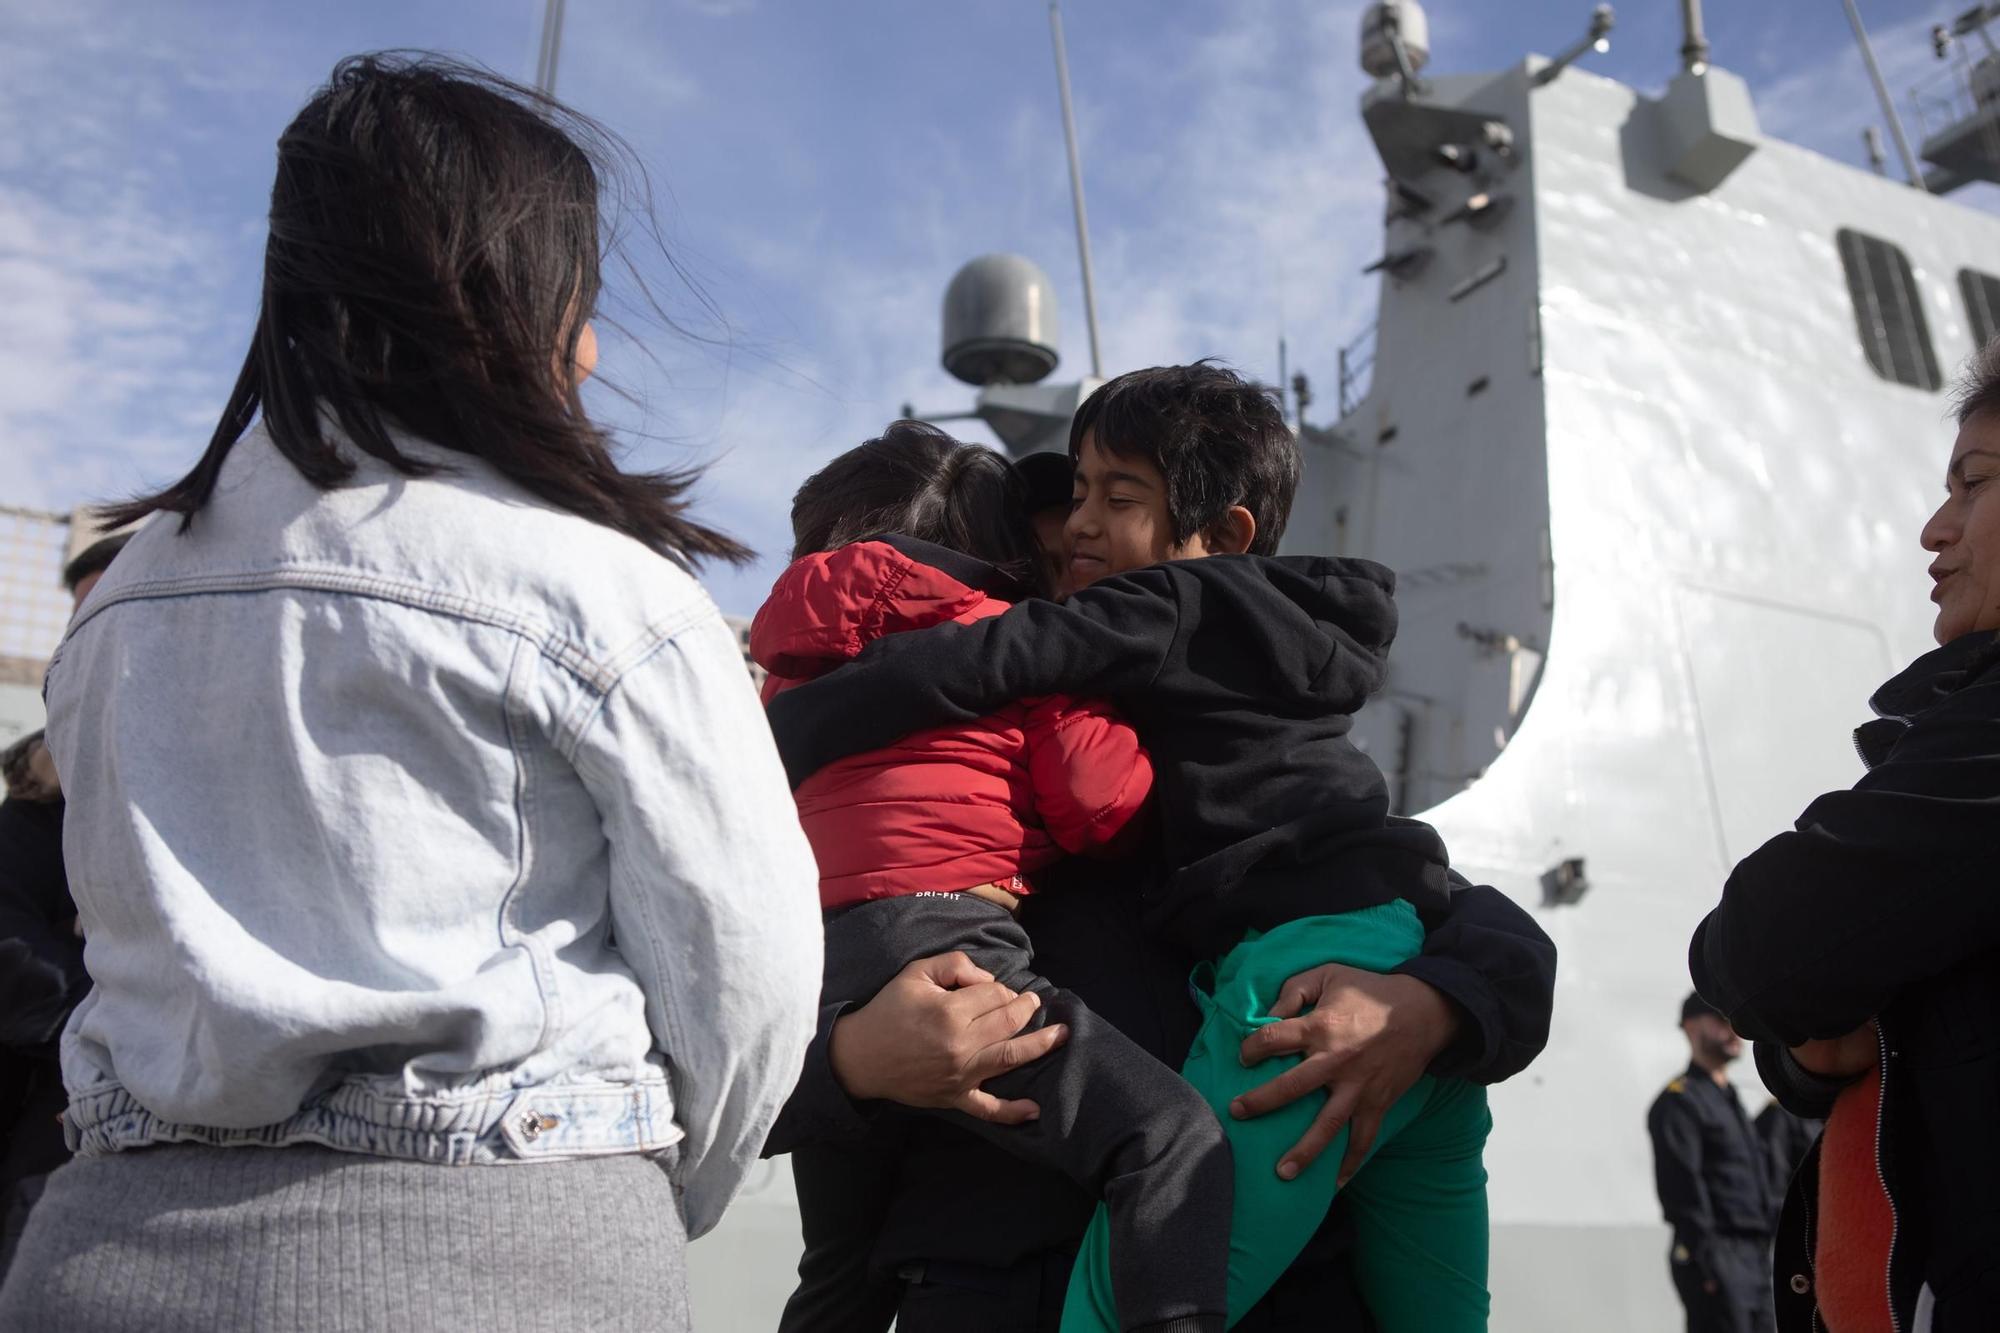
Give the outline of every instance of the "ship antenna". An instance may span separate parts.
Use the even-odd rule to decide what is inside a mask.
[[[1866,67],[1892,136],[1903,162],[1911,186],[1921,191],[1926,191],[1924,179],[1876,60],[1863,23],[1853,0],[1843,0],[1843,4],[1857,41]]]
[[[545,95],[553,96],[556,72],[566,0],[546,0],[545,15],[538,56],[535,87]]]
[[[1102,371],[1093,269],[1089,241],[1083,184],[1063,32],[1058,0],[1050,0],[1050,20],[1066,141],[1091,361],[1091,376],[1102,379]]]
[[[1699,74],[1705,71],[1708,64],[1710,49],[1704,33],[1701,0],[1682,0],[1685,39],[1681,51],[1684,70],[1690,73]]]

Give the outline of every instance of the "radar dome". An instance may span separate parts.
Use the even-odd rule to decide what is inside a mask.
[[[1058,363],[1057,310],[1053,285],[1041,268],[1026,258],[1009,254],[989,254],[970,261],[951,280],[943,301],[942,364],[957,379],[976,386],[1036,383],[1048,375]]]
[[[1430,54],[1427,15],[1417,0],[1386,0],[1368,6],[1361,19],[1360,60],[1364,72],[1377,79],[1393,76],[1399,72],[1390,35],[1392,29],[1400,34],[1410,61],[1412,74],[1423,68]]]

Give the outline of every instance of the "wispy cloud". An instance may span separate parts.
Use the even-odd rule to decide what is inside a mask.
[[[1764,132],[1857,165],[1865,163],[1861,134],[1872,125],[1880,135],[1888,176],[1903,180],[1904,168],[1871,85],[1856,42],[1850,38],[1836,42],[1815,58],[1789,62],[1757,88],[1757,104]],[[1943,107],[1953,97],[1958,65],[1956,54],[1949,65],[1936,60],[1929,35],[1933,22],[1946,16],[1941,12],[1934,16],[1921,14],[1870,28],[1870,43],[1913,150],[1918,149],[1927,131],[1943,127]],[[1953,194],[1956,201],[1989,210],[2000,206],[2000,188],[1976,184]],[[1845,24],[1838,36],[1847,37]]]
[[[185,164],[173,155],[136,154],[126,132],[134,106],[161,115],[174,99],[173,72],[183,62],[168,40],[87,6],[24,13],[22,33],[43,46],[9,45],[0,60],[0,219],[0,433],[0,495],[29,504],[61,505],[130,492],[142,480],[157,480],[186,457],[189,437],[207,433],[227,377],[230,299],[249,275],[230,236],[174,187]]]
[[[1097,259],[1107,372],[1214,355],[1274,379],[1278,336],[1287,333],[1299,361],[1330,371],[1336,348],[1372,315],[1373,285],[1358,273],[1378,239],[1379,171],[1354,109],[1363,81],[1354,61],[1359,7],[1296,3],[1212,14],[1209,29],[1179,34],[1168,58],[1070,38]],[[719,440],[725,451],[709,476],[713,511],[770,555],[750,572],[711,579],[724,606],[748,612],[767,588],[789,539],[786,518],[791,490],[825,459],[879,430],[904,401],[932,411],[968,407],[973,393],[937,369],[939,308],[945,281],[959,263],[1004,240],[1051,270],[1062,307],[1065,378],[1085,373],[1088,360],[1052,71],[1022,70],[1023,97],[1005,113],[998,156],[971,157],[945,124],[913,137],[887,187],[879,254],[841,255],[811,226],[734,246],[766,282],[800,301],[792,316],[810,335],[810,348],[774,348],[777,365],[805,383],[788,383],[768,366],[747,368],[693,435]],[[983,437],[977,423],[960,423],[962,434]]]
[[[1066,379],[1088,364],[1062,143],[1043,7],[885,8],[858,18],[721,0],[597,0],[570,7],[560,91],[628,137],[654,172],[668,243],[716,300],[720,319],[698,308],[657,263],[646,276],[709,340],[695,345],[639,320],[639,347],[608,339],[604,369],[635,391],[637,407],[596,395],[647,467],[714,457],[705,510],[768,553],[786,549],[789,495],[810,471],[911,404],[932,412],[966,407],[973,395],[937,367],[939,300],[952,271],[976,253],[1012,249],[1048,268],[1062,303]],[[0,285],[0,498],[59,505],[134,490],[187,464],[208,432],[249,329],[272,136],[338,54],[411,44],[470,52],[520,76],[532,62],[540,4],[368,0],[285,15],[197,0],[137,8],[96,0],[53,5],[0,1]],[[1158,4],[1139,25],[1127,9],[1071,5],[1069,34],[1097,262],[1107,371],[1213,355],[1274,379],[1279,335],[1329,398],[1336,349],[1372,318],[1376,284],[1359,273],[1380,242],[1380,168],[1356,115],[1358,1],[1273,0],[1255,5]],[[1766,131],[1855,161],[1865,82],[1838,18],[1809,31],[1815,53],[1756,72]],[[1520,17],[1434,4],[1440,68],[1499,67],[1518,57],[1522,31],[1567,33],[1575,7],[1553,0]],[[1877,46],[1899,90],[1934,69],[1921,19],[1881,24]],[[1670,25],[1635,14],[1618,48],[1650,70],[1671,66]],[[751,610],[776,571],[775,559],[712,582],[726,608]],[[1764,40],[1746,32],[1733,38],[1746,68]]]

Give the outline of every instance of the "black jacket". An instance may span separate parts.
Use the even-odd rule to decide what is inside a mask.
[[[1671,1081],[1649,1109],[1648,1127],[1653,1149],[1657,1192],[1665,1219],[1673,1230],[1677,1262],[1683,1249],[1704,1281],[1718,1276],[1710,1269],[1715,1240],[1721,1238],[1769,1237],[1776,1223],[1779,1199],[1765,1146],[1732,1085],[1717,1085],[1706,1072],[1691,1064],[1685,1073]]]
[[[875,1267],[891,1273],[907,1262],[937,1262],[1007,1269],[1044,1254],[1073,1254],[1097,1205],[1090,1195],[1055,1171],[1031,1167],[946,1122],[917,1116],[906,1121],[906,1150],[887,1224],[876,1243]],[[1074,992],[1127,1036],[1172,1067],[1182,1064],[1201,1019],[1186,986],[1192,959],[1142,930],[1136,904],[1143,888],[1140,869],[1070,860],[1021,909],[1041,975]],[[1459,1038],[1432,1066],[1433,1073],[1496,1083],[1525,1067],[1545,1045],[1552,1006],[1555,948],[1526,912],[1493,888],[1460,885],[1440,912],[1428,915],[1424,954],[1397,969],[1429,982],[1454,1000],[1462,1018]],[[1344,1203],[1337,1199],[1329,1218],[1274,1292],[1240,1327],[1259,1333],[1364,1328],[1347,1269],[1351,1237]],[[845,1006],[828,1006],[807,1056],[800,1084],[764,1148],[767,1156],[783,1154],[804,1141],[854,1142],[867,1133],[875,1107],[850,1101],[834,1079],[828,1057],[830,1026]]]
[[[1871,703],[1879,717],[1856,732],[1857,747],[1869,770],[1851,790],[1819,797],[1796,824],[1735,867],[1718,905],[1694,935],[1689,962],[1698,990],[1759,1043],[1758,1063],[1770,1088],[1797,1115],[1824,1118],[1838,1089],[1801,1071],[1786,1049],[1809,1039],[1839,1036],[1874,1018],[1881,1029],[1883,1084],[1878,1164],[1897,1215],[1889,1288],[1903,1328],[1910,1328],[1922,1287],[1932,1289],[1938,1333],[1987,1326],[2000,1303],[2000,1272],[1990,1258],[2000,1247],[2000,1133],[2000,851],[2000,635],[1965,636],[1923,657],[1879,690]],[[1782,1327],[1806,1329],[1813,1325],[1811,1216],[1817,1185],[1816,1150],[1795,1177],[1778,1240],[1777,1290]]]
[[[8,799],[0,802],[0,1130],[6,1137],[0,1152],[0,1184],[52,1169],[69,1158],[56,1117],[67,1103],[57,1062],[56,1040],[71,1010],[90,987],[83,965],[82,941],[73,930],[76,908],[67,886],[62,851],[63,803]]]
[[[1195,954],[1224,950],[1250,930],[1405,898],[1433,910],[1449,893],[1444,845],[1427,825],[1391,816],[1385,780],[1348,736],[1354,714],[1380,685],[1396,625],[1392,572],[1367,561],[1242,555],[1171,562],[1104,579],[1063,602],[1025,601],[997,618],[884,637],[847,666],[774,698],[769,718],[794,784],[846,755],[877,749],[912,731],[977,718],[1016,698],[1055,694],[1112,699],[1134,723],[1155,761],[1158,871],[1148,901],[1149,924]]]
[[[1805,1118],[1791,1112],[1780,1102],[1773,1100],[1758,1115],[1755,1122],[1758,1135],[1768,1159],[1774,1207],[1784,1199],[1794,1175],[1817,1140],[1824,1127],[1823,1120]]]

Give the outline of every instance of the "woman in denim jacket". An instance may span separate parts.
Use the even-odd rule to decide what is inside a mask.
[[[381,57],[344,61],[281,138],[259,321],[249,356],[208,450],[186,479],[115,514],[123,522],[153,516],[80,610],[48,674],[49,738],[68,796],[67,856],[95,987],[63,1034],[68,1136],[81,1157],[52,1178],[0,1300],[5,1328],[685,1328],[684,1241],[712,1227],[756,1157],[811,1037],[821,970],[815,870],[736,643],[687,567],[745,552],[684,513],[689,476],[623,473],[577,393],[595,361],[600,133],[552,102],[491,77],[434,61]]]

